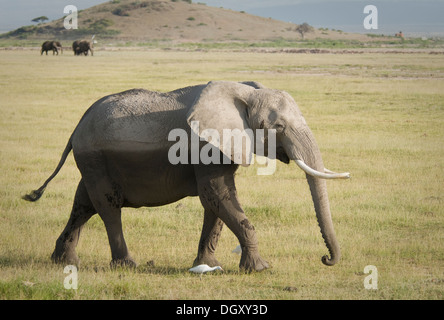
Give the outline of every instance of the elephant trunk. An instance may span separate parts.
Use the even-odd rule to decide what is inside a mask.
[[[306,170],[303,168],[306,173],[306,178],[309,186],[313,201],[317,219],[323,239],[330,253],[330,258],[326,255],[322,257],[322,262],[328,266],[332,266],[340,260],[341,253],[334,229],[331,215],[326,183],[325,179],[329,177],[318,176],[312,172],[324,173],[328,175],[333,174],[330,170],[325,170],[320,151],[310,130],[307,127],[303,132],[288,138],[284,146],[290,159],[301,162],[312,170]]]
[[[330,253],[330,258],[326,255],[322,257],[322,261],[326,266],[331,266],[337,263],[340,259],[341,254],[338,242],[336,238],[331,215],[326,185],[326,181],[306,174],[312,197],[315,209],[316,215],[323,239]]]

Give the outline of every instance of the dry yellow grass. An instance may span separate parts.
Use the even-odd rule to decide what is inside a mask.
[[[386,54],[336,55],[272,54],[229,52],[97,51],[94,57],[75,57],[68,53],[61,56],[40,56],[37,51],[0,51],[0,171],[0,299],[351,299],[442,299],[444,291],[443,191],[444,127],[444,57],[440,55],[412,54],[404,55]],[[230,80],[256,80],[267,86],[289,91],[298,103],[318,141],[326,164],[331,170],[346,170],[352,173],[352,180],[328,182],[333,219],[343,254],[342,262],[331,268],[323,266],[319,258],[327,252],[318,229],[307,185],[301,172],[293,165],[280,164],[273,176],[256,176],[254,167],[238,170],[237,183],[241,203],[257,230],[262,256],[271,263],[272,269],[257,274],[241,275],[237,273],[239,257],[230,252],[238,244],[232,233],[225,227],[216,253],[226,272],[200,278],[187,272],[196,254],[202,220],[202,211],[198,198],[187,198],[177,204],[156,208],[125,209],[123,217],[124,230],[130,250],[140,265],[135,271],[109,271],[110,252],[103,223],[97,216],[90,220],[84,230],[77,250],[82,262],[78,290],[65,290],[63,266],[53,265],[49,258],[57,238],[67,221],[79,175],[71,155],[57,177],[51,183],[42,199],[35,203],[24,202],[20,196],[40,185],[53,170],[73,129],[86,109],[101,96],[136,87],[166,91],[215,79]],[[379,278],[377,290],[366,290],[364,268],[367,264],[377,266]]]

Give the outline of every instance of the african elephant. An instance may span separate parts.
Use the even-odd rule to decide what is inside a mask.
[[[287,92],[266,88],[257,82],[242,82],[215,81],[207,84],[188,87],[165,93],[152,92],[142,89],[134,89],[103,97],[92,105],[84,114],[71,136],[56,169],[40,188],[22,198],[33,202],[40,198],[48,184],[60,170],[71,150],[82,176],[77,188],[70,218],[65,228],[57,240],[52,259],[57,262],[79,263],[75,250],[82,226],[97,212],[104,222],[108,236],[112,258],[111,265],[136,265],[129,253],[122,231],[121,207],[159,206],[171,203],[188,196],[199,196],[204,212],[203,226],[194,265],[205,264],[212,266],[220,265],[214,255],[220,234],[224,223],[237,237],[242,249],[239,268],[246,271],[260,271],[270,266],[259,254],[255,228],[248,220],[238,200],[234,177],[239,165],[249,165],[241,161],[237,161],[224,150],[215,147],[211,150],[224,161],[204,163],[202,159],[193,159],[193,152],[209,147],[208,130],[223,133],[225,129],[254,130],[262,129],[275,133],[275,157],[286,164],[293,159],[305,172],[310,189],[319,226],[330,255],[322,258],[323,264],[332,265],[340,260],[340,250],[333,227],[325,179],[350,177],[348,173],[335,173],[325,169],[318,146],[296,103]],[[180,129],[189,136],[195,134],[199,142],[188,149],[185,161],[173,164],[171,160],[171,148],[176,145],[175,139],[170,139],[171,132]],[[191,126],[198,121],[199,127]]]
[[[73,42],[72,46],[74,53],[74,55],[80,55],[83,53],[85,56],[88,55],[88,51],[90,51],[92,56],[93,56],[93,46],[91,42],[90,41],[82,40],[77,40]]]
[[[79,45],[80,41],[81,40],[75,40],[72,45],[72,50],[73,48],[74,55],[77,55],[77,49]]]
[[[41,51],[41,55],[44,53],[42,52],[46,52],[46,55],[48,55],[48,51],[52,50],[53,52],[53,56],[56,52],[58,56],[58,50],[59,48],[62,54],[63,52],[63,51],[61,43],[58,41],[45,41],[42,45]]]

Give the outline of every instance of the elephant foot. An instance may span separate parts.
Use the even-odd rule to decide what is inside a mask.
[[[222,266],[221,265],[218,260],[213,256],[215,255],[204,255],[206,256],[199,257],[199,256],[195,259],[193,263],[193,267],[198,266],[196,265],[206,264],[211,267],[220,266]]]
[[[110,263],[110,265],[111,269],[115,269],[119,267],[127,268],[131,269],[135,269],[137,267],[137,263],[130,257],[126,257],[128,258],[120,259],[113,259]]]
[[[59,251],[55,250],[54,251],[51,256],[51,259],[54,263],[66,265],[74,265],[78,267],[80,266],[80,260],[75,252],[73,251],[57,252]]]
[[[241,260],[239,266],[240,271],[247,272],[247,273],[254,272],[259,272],[269,268],[269,266],[268,262],[262,259],[258,253],[259,252],[245,252],[245,254],[243,249]]]

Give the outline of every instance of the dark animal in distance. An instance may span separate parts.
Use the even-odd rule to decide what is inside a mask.
[[[44,51],[48,56],[48,51],[53,51],[53,55],[55,54],[59,55],[58,54],[59,49],[62,54],[63,52],[63,51],[61,43],[58,41],[46,41],[42,44],[41,53],[42,56]]]
[[[84,54],[86,57],[90,51],[91,52],[91,56],[93,56],[93,45],[90,41],[82,40],[77,40],[73,42],[72,47],[74,54],[75,55],[79,55]]]

